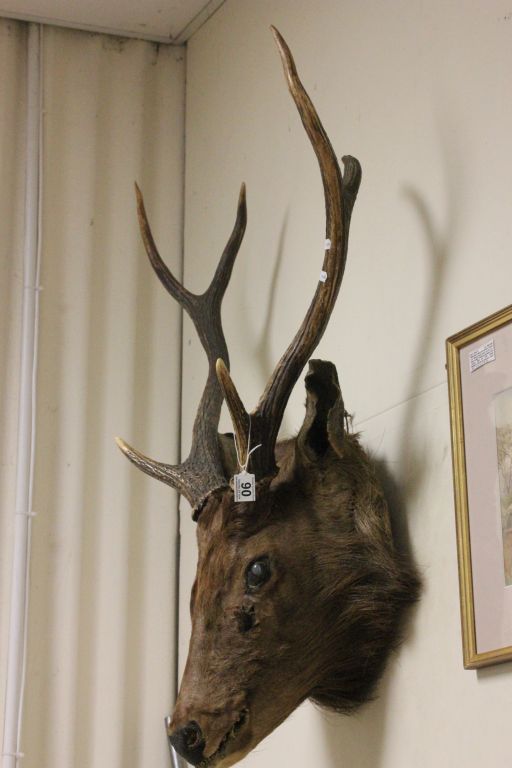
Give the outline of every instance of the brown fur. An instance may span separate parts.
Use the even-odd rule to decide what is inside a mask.
[[[320,385],[335,367],[317,360],[308,378],[307,433],[278,445],[276,453],[280,471],[270,484],[260,487],[255,504],[235,504],[230,489],[209,499],[198,520],[199,559],[191,606],[193,625],[189,656],[174,716],[172,728],[177,730],[192,720],[199,723],[205,742],[195,762],[201,765],[230,765],[240,759],[308,697],[323,706],[348,714],[372,697],[388,658],[400,639],[405,610],[418,598],[419,580],[413,565],[394,546],[387,506],[372,464],[355,435],[344,433],[342,445],[333,450],[327,431],[329,416],[341,396],[333,390],[328,397]],[[244,575],[248,564],[264,554],[271,560],[272,578],[255,594],[247,594]],[[217,752],[224,738],[243,711],[245,721],[239,732]]]

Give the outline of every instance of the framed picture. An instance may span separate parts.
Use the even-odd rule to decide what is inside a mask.
[[[452,443],[464,667],[475,668],[512,660],[512,305],[448,338],[446,343]]]

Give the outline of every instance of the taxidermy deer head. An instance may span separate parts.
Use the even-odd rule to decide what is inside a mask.
[[[242,185],[235,225],[209,288],[201,295],[192,294],[175,279],[157,252],[138,188],[138,211],[142,235],[149,258],[161,282],[192,318],[209,361],[209,373],[194,425],[190,456],[177,467],[151,460],[119,439],[119,447],[138,468],[178,490],[191,504],[197,527],[199,553],[197,573],[191,596],[192,631],[188,658],[169,733],[170,742],[187,761],[200,767],[229,766],[241,759],[308,697],[319,704],[348,714],[371,697],[391,651],[398,645],[404,611],[418,597],[419,583],[413,565],[398,554],[393,540],[387,506],[370,459],[348,427],[335,365],[310,358],[325,330],[339,290],[345,266],[350,219],[361,177],[360,164],[353,157],[345,157],[343,177],[330,143],[315,110],[298,77],[290,51],[280,34],[273,28],[290,90],[319,163],[324,189],[327,220],[325,254],[320,281],[301,327],[275,368],[255,409],[248,414],[228,373],[229,358],[220,318],[221,303],[246,226],[245,190]],[[277,442],[278,432],[289,396],[307,361],[305,420],[296,438]],[[233,478],[245,466],[255,477],[255,501],[235,501]],[[229,408],[235,435],[217,433],[223,398]]]

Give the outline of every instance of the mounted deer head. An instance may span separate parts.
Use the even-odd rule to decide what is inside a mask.
[[[220,317],[221,303],[246,226],[245,190],[242,185],[235,225],[209,289],[195,296],[176,280],[159,256],[148,223],[141,195],[137,188],[139,221],[147,254],[161,282],[192,318],[209,361],[209,373],[194,425],[190,455],[181,465],[173,466],[153,461],[118,439],[119,447],[138,468],[178,490],[191,504],[197,525],[199,553],[196,579],[191,596],[192,631],[189,654],[169,734],[171,744],[192,764],[205,767],[233,765],[276,727],[306,698],[341,712],[351,712],[371,697],[391,651],[398,644],[404,610],[418,598],[419,582],[413,565],[399,555],[393,542],[387,506],[370,460],[348,428],[336,370],[332,363],[309,359],[325,330],[337,296],[345,266],[350,218],[362,174],[356,159],[345,156],[343,178],[330,142],[298,77],[290,51],[280,34],[273,29],[292,96],[318,159],[324,188],[327,223],[323,274],[301,327],[278,363],[256,408],[248,414],[228,373],[229,359]],[[277,442],[278,432],[290,393],[308,360],[306,415],[297,438]],[[256,478],[256,500],[235,503],[231,480],[247,464]],[[223,397],[229,408],[235,435],[217,433]]]

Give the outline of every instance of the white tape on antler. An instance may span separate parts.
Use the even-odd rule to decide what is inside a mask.
[[[331,247],[331,240],[326,238],[324,248],[325,250],[329,250]]]
[[[328,273],[323,270],[320,273],[319,278],[320,282],[325,283],[327,279],[328,275],[326,274]]]

